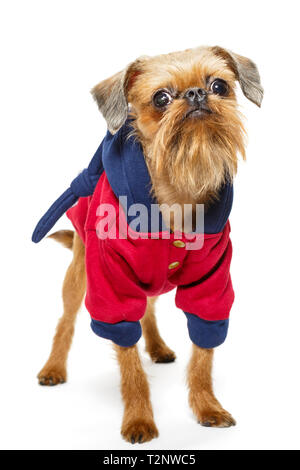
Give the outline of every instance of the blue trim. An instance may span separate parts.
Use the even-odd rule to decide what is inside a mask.
[[[135,345],[139,340],[142,334],[141,326],[139,321],[135,322],[122,321],[122,322],[111,324],[91,319],[91,327],[94,333],[99,336],[103,338],[108,339],[112,341],[118,345],[124,347],[129,347]]]
[[[81,197],[92,195],[101,175],[105,171],[111,187],[116,197],[126,196],[128,208],[135,204],[141,204],[147,208],[148,220],[148,232],[159,232],[166,229],[161,212],[157,214],[156,227],[151,220],[151,205],[158,203],[151,193],[151,182],[141,144],[132,136],[128,136],[132,129],[129,119],[114,136],[108,132],[92,159],[87,169],[83,170],[72,182],[70,186],[52,205],[38,223],[33,233],[32,240],[37,243],[48,233],[60,217]],[[226,182],[220,191],[219,198],[212,204],[204,215],[204,233],[210,234],[222,232],[231,211],[233,196],[233,186]],[[127,208],[124,207],[127,218],[128,224],[135,220],[138,214],[128,215]],[[133,229],[138,232],[145,230],[138,225]]]
[[[187,322],[189,334],[191,341],[195,344],[200,347],[209,349],[214,348],[222,344],[225,340],[228,332],[229,320],[211,321],[204,320],[195,315],[184,312],[187,318]]]
[[[163,221],[162,214],[159,212],[156,226],[151,225],[151,204],[157,204],[157,200],[151,195],[151,181],[150,177],[141,145],[134,136],[128,136],[132,130],[132,128],[128,120],[121,129],[114,135],[107,133],[104,143],[103,152],[103,164],[108,180],[113,191],[118,199],[122,196],[127,196],[127,208],[135,204],[141,204],[147,208],[148,220],[148,232],[159,232],[167,229]],[[136,214],[131,216],[127,213],[126,208],[124,208],[128,224],[130,224],[137,216]],[[138,226],[134,228],[136,232],[144,231],[143,227]]]
[[[225,183],[220,191],[218,200],[209,207],[208,211],[204,213],[204,233],[209,234],[219,233],[223,231],[230,214],[232,208],[233,200],[233,184]]]

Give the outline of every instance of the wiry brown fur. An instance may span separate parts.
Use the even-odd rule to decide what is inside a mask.
[[[38,375],[40,385],[54,385],[65,382],[67,377],[66,365],[68,353],[70,348],[73,336],[76,316],[79,310],[85,293],[86,281],[84,255],[85,251],[83,243],[79,237],[75,234],[73,244],[73,259],[68,269],[64,280],[62,293],[64,309],[63,315],[59,321],[54,339],[51,353],[48,360]],[[66,236],[66,232],[64,230],[63,233],[58,232],[54,238],[62,242]],[[65,239],[64,245],[68,245]]]
[[[212,372],[213,350],[200,348],[193,344],[193,350],[191,359],[188,368],[189,403],[198,420],[203,426],[210,427],[228,427],[236,424],[230,413],[224,410],[214,395],[212,384]]]
[[[132,106],[130,114],[133,119],[134,133],[142,144],[153,186],[153,191],[159,203],[171,206],[176,203],[182,206],[186,204],[207,204],[214,200],[225,180],[232,181],[237,171],[238,153],[245,159],[245,131],[235,96],[235,75],[227,66],[224,60],[215,56],[204,48],[200,53],[188,52],[188,54],[176,53],[139,62],[140,72],[136,77],[128,93],[128,100]],[[229,84],[229,93],[226,98],[211,94],[208,97],[208,104],[212,113],[201,119],[184,119],[189,106],[183,96],[184,91],[195,86],[206,88],[213,78],[222,78]],[[171,103],[163,113],[154,109],[151,98],[158,88],[165,88],[171,90],[177,98]],[[162,57],[167,59],[162,65]]]
[[[124,405],[124,412],[121,433],[124,438],[132,443],[138,442],[140,443],[148,441],[158,436],[158,431],[154,422],[149,387],[146,375],[143,369],[136,345],[131,347],[126,348],[115,345],[121,374],[121,389]]]
[[[133,132],[142,145],[151,178],[154,194],[160,204],[165,206],[202,203],[208,204],[215,198],[222,184],[227,180],[232,181],[237,170],[238,152],[245,158],[244,139],[245,133],[235,96],[235,80],[239,81],[245,96],[260,106],[263,92],[256,66],[250,60],[218,47],[204,47],[153,57],[143,57],[132,63],[123,71],[97,85],[92,92],[107,122],[109,130],[114,134],[127,119],[129,102],[132,120]],[[78,235],[68,231],[60,231],[50,236],[73,250],[73,258],[66,275],[63,288],[64,313],[58,325],[50,357],[38,376],[40,385],[54,385],[66,381],[66,362],[73,335],[75,319],[85,292],[85,279],[84,246]],[[148,382],[139,357],[137,346],[126,348],[115,346],[121,374],[121,390],[125,408],[121,433],[126,440],[133,443],[147,441],[158,435],[153,416]],[[213,351],[194,346],[188,370],[189,402],[199,422],[205,426],[227,427],[235,424],[234,419],[220,404],[214,396],[211,376]],[[154,362],[171,362],[175,360],[175,355],[162,340],[157,327],[154,311],[155,298],[149,298],[145,314],[141,321],[147,351]],[[211,113],[199,118],[186,118],[188,106],[182,95],[186,90],[193,87],[209,89],[209,85],[214,78],[221,78],[227,82],[229,89],[228,95],[223,97],[209,93],[207,104]],[[177,98],[162,112],[154,108],[151,99],[156,90],[166,88]],[[176,229],[174,216],[170,223]]]

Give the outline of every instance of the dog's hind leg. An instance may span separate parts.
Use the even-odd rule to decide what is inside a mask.
[[[223,408],[214,395],[212,384],[212,379],[211,375],[212,371],[213,349],[204,349],[193,344],[193,350],[191,359],[189,364],[188,371],[189,401],[191,407],[197,418],[199,423],[207,427],[228,427],[235,425],[235,421],[231,415],[225,410]]]
[[[119,363],[121,375],[121,389],[124,406],[124,412],[121,433],[124,439],[132,443],[140,443],[148,441],[158,436],[158,432],[154,422],[149,387],[146,375],[142,367],[137,347],[136,345],[131,347],[122,347],[115,345],[115,349],[117,353],[117,358]]]
[[[144,316],[141,320],[142,329],[145,341],[146,346],[146,350],[149,354],[152,360],[157,363],[164,363],[173,362],[176,358],[175,354],[165,343],[161,337],[158,329],[154,310],[157,297],[147,297],[147,306],[146,311]]]
[[[66,370],[66,363],[73,336],[75,320],[83,299],[86,287],[85,260],[85,251],[83,243],[75,232],[73,243],[73,259],[66,273],[63,285],[63,298],[64,312],[57,326],[56,333],[53,340],[52,350],[48,360],[38,375],[38,380],[41,385],[54,385],[65,382],[67,377]],[[57,237],[54,237],[59,241],[64,242]],[[66,247],[68,243],[63,243]]]

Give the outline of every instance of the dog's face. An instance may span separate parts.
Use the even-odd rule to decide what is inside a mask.
[[[237,157],[239,152],[244,158],[244,130],[237,104],[235,93],[235,84],[238,79],[245,96],[258,105],[261,104],[263,93],[257,68],[250,60],[218,47],[202,47],[194,49],[153,57],[141,57],[127,67],[127,69],[102,82],[93,89],[93,94],[108,124],[109,129],[113,134],[121,127],[130,112],[135,133],[143,144],[155,191],[160,185],[176,193],[182,201],[198,201],[214,195],[226,179],[232,180],[237,168]]]

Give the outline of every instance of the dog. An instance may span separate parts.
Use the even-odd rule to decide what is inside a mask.
[[[108,133],[89,166],[53,206],[38,228],[44,232],[33,241],[39,241],[65,209],[76,230],[59,231],[49,236],[73,251],[73,258],[66,274],[63,286],[64,313],[58,324],[50,357],[38,375],[40,385],[55,385],[66,381],[66,364],[74,330],[75,319],[86,292],[86,305],[92,316],[92,328],[95,333],[113,342],[120,368],[124,413],[121,431],[123,438],[132,443],[143,443],[158,436],[151,405],[149,387],[136,344],[143,332],[147,351],[154,362],[165,363],[175,361],[175,353],[168,347],[159,334],[154,312],[156,299],[162,293],[177,287],[176,305],[185,312],[193,349],[188,371],[189,403],[199,423],[204,426],[225,427],[235,425],[235,421],[214,396],[211,374],[214,348],[223,342],[227,333],[229,313],[234,297],[229,271],[231,256],[230,227],[228,219],[232,202],[232,184],[237,171],[239,154],[245,159],[245,132],[235,93],[235,86],[238,81],[244,95],[259,107],[262,103],[263,92],[257,67],[251,60],[218,46],[207,46],[153,57],[143,56],[131,63],[122,71],[96,85],[91,91],[107,123]],[[124,220],[125,207],[119,204],[119,199],[127,195],[131,205],[142,203],[146,209],[155,203],[159,206],[157,227],[153,231],[148,227],[138,230],[131,217]],[[197,232],[197,208],[204,207],[204,230]],[[115,213],[108,219],[102,210],[108,203]],[[195,241],[201,243],[197,249],[192,246]],[[122,223],[127,231],[127,238],[121,228]]]

